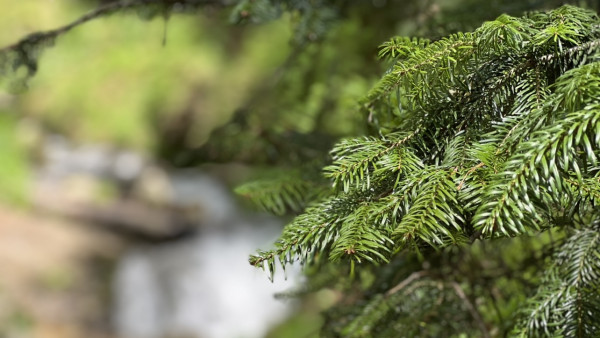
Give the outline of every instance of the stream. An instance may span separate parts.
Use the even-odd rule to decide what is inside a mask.
[[[238,209],[228,191],[214,179],[204,174],[187,172],[170,174],[175,200],[181,203],[197,203],[205,211],[202,215],[202,231],[190,238],[169,243],[138,245],[131,248],[119,261],[114,280],[114,323],[120,337],[148,338],[161,337],[206,337],[213,338],[246,337],[262,337],[271,326],[281,321],[290,314],[293,304],[288,301],[274,299],[274,294],[292,288],[299,274],[292,272],[287,280],[277,275],[273,284],[268,281],[266,273],[249,265],[247,256],[258,248],[270,247],[281,230],[281,221],[273,217],[245,213]]]
[[[100,222],[108,230],[124,235],[123,229],[141,227],[127,243],[124,253],[118,256],[111,288],[111,322],[118,336],[124,338],[190,337],[217,338],[251,338],[264,336],[271,327],[289,316],[294,307],[293,301],[275,299],[273,294],[294,288],[300,277],[297,269],[288,272],[288,279],[276,274],[274,284],[269,281],[266,273],[249,265],[247,257],[259,248],[269,248],[282,230],[282,221],[276,217],[240,210],[228,189],[216,179],[198,170],[169,172],[149,162],[134,152],[118,150],[102,145],[73,145],[63,137],[55,136],[48,139],[43,150],[45,162],[38,172],[36,202],[43,209],[72,217]],[[196,216],[192,222],[198,230],[180,237],[175,236],[168,240],[146,241],[139,239],[139,232],[160,234],[161,227],[176,227],[177,219],[190,221],[177,208],[165,209],[164,205],[190,207]],[[98,191],[103,192],[106,182],[127,189],[129,196],[113,197],[109,204],[95,202]],[[156,220],[154,228],[146,226]],[[145,197],[151,202],[138,202]]]

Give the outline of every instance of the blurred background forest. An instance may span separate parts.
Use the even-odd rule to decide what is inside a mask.
[[[282,209],[280,218],[260,213],[244,199],[244,187],[237,189],[242,197],[234,197],[230,191],[249,179],[282,175],[301,182],[327,160],[329,148],[340,137],[365,134],[369,117],[357,114],[356,104],[387,67],[377,60],[377,47],[393,35],[420,36],[435,39],[452,32],[471,29],[503,13],[518,15],[524,11],[556,7],[562,1],[510,1],[440,0],[418,1],[373,0],[369,1],[297,1],[291,10],[280,13],[248,2],[224,1],[224,6],[206,6],[193,11],[182,8],[166,17],[149,6],[93,20],[57,38],[53,47],[41,50],[36,74],[25,81],[14,81],[21,73],[0,77],[3,88],[0,95],[0,249],[0,337],[300,337],[317,336],[323,320],[318,313],[338,301],[337,293],[329,288],[297,298],[274,299],[273,293],[296,289],[302,280],[299,271],[290,272],[287,280],[278,275],[274,284],[246,263],[248,254],[274,240],[290,213]],[[0,46],[7,46],[33,32],[57,28],[110,1],[40,0],[16,1],[0,0]]]

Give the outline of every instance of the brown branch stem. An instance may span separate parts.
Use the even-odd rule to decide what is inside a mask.
[[[17,42],[0,49],[0,53],[20,49],[24,46],[30,44],[34,44],[46,40],[55,38],[69,31],[78,26],[95,19],[120,11],[148,5],[158,5],[175,6],[175,4],[186,5],[212,5],[227,6],[222,0],[131,0],[127,1],[119,1],[106,4],[98,7],[68,24],[62,26],[51,30],[34,32],[28,35]]]
[[[414,272],[401,282],[386,292],[386,297],[388,297],[400,291],[410,284],[411,283],[416,280],[424,277],[428,275],[429,273],[430,272],[424,270],[422,271]]]
[[[456,282],[452,282],[451,284],[454,290],[458,297],[462,300],[476,322],[480,329],[482,333],[482,337],[487,338],[491,338],[485,324],[479,312],[463,291],[462,287]]]

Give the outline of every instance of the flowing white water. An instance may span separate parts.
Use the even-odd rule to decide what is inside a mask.
[[[248,256],[258,248],[268,248],[281,230],[280,220],[272,217],[245,214],[238,209],[229,191],[213,178],[198,172],[179,172],[166,174],[138,154],[101,145],[75,145],[59,135],[48,138],[44,149],[45,163],[39,170],[37,184],[38,196],[45,196],[60,206],[65,206],[65,196],[55,199],[56,191],[69,194],[89,202],[90,193],[82,194],[81,190],[92,184],[107,181],[135,184],[134,193],[153,202],[193,206],[200,214],[198,234],[186,239],[162,244],[141,244],[131,247],[117,264],[113,285],[113,323],[119,336],[125,338],[191,337],[215,338],[262,337],[271,326],[289,315],[294,304],[274,299],[273,294],[292,288],[299,274],[293,274],[286,282],[280,274],[273,284],[268,281],[267,274],[248,265]],[[79,184],[67,189],[65,185],[72,178],[79,178]],[[62,212],[73,210],[61,208]],[[138,186],[138,182],[147,182]]]
[[[181,174],[172,176],[172,184],[175,198],[184,203],[197,203],[203,211],[202,231],[192,238],[182,241],[156,245],[146,245],[133,248],[123,257],[118,266],[114,282],[115,297],[114,322],[118,332],[123,338],[188,337],[227,338],[240,337],[262,337],[270,327],[285,318],[294,305],[274,298],[274,293],[290,289],[297,274],[286,281],[280,275],[273,284],[268,281],[265,273],[248,265],[248,255],[258,248],[268,247],[281,230],[281,222],[274,218],[243,215],[237,208],[226,190],[213,179],[201,174]]]

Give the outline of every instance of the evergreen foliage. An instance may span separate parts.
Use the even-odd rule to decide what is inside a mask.
[[[269,172],[267,169],[268,176],[253,180],[237,187],[235,190],[236,193],[250,200],[254,203],[262,210],[278,215],[283,215],[287,213],[296,213],[302,211],[306,207],[308,202],[318,198],[328,191],[324,188],[323,179],[313,174],[316,170],[312,166],[308,165],[301,170],[287,169],[283,175],[281,171]]]
[[[532,335],[543,335],[552,336],[561,335],[571,337],[587,337],[596,336],[600,330],[600,324],[595,316],[600,310],[600,274],[600,229],[597,222],[591,226],[575,230],[559,249],[555,255],[552,267],[545,273],[544,282],[534,297],[530,300],[527,308],[523,311],[525,319],[517,331],[525,336]]]
[[[442,25],[454,33],[442,37],[428,25],[437,20],[432,2],[391,1],[372,19],[362,9],[375,10],[371,2],[279,0],[137,0],[109,2],[72,23],[55,30],[33,34],[0,51],[0,77],[16,78],[17,88],[36,72],[39,54],[60,35],[89,20],[130,9],[144,18],[215,8],[229,8],[229,19],[235,23],[259,23],[289,13],[295,24],[294,51],[282,69],[278,89],[264,87],[264,102],[251,102],[236,113],[233,122],[215,131],[208,146],[191,150],[196,159],[214,161],[241,160],[246,163],[279,165],[280,171],[239,187],[236,191],[270,213],[295,215],[273,248],[251,256],[250,263],[274,275],[276,268],[298,261],[305,266],[309,279],[299,295],[326,288],[339,292],[341,299],[324,313],[323,336],[373,337],[422,336],[548,336],[591,337],[600,335],[600,264],[600,20],[594,12],[571,6],[517,16],[502,15],[470,32],[457,32],[469,26],[455,15]],[[426,38],[395,37],[380,45],[378,56],[388,69],[359,102],[358,111],[353,116],[341,102],[340,88],[350,76],[337,73],[332,82],[326,69],[341,65],[348,72],[371,74],[375,68],[347,64],[358,43],[372,44],[373,35],[361,40],[354,30],[330,32],[336,20],[350,16],[368,26],[376,20],[384,34],[390,33],[399,7],[408,18],[417,14],[434,18],[414,31],[430,30]],[[458,1],[461,12],[486,11],[480,1]],[[529,9],[540,1],[514,1],[511,10]],[[357,41],[332,46],[336,36]],[[324,149],[331,150],[326,165]],[[505,2],[492,0],[491,7]],[[366,127],[355,123],[366,120]]]
[[[364,269],[376,276],[386,271],[392,275],[370,285],[348,314],[336,307],[323,330],[335,335],[356,336],[438,335],[446,329],[457,334],[489,335],[515,327],[513,333],[525,336],[596,336],[600,334],[599,274],[600,168],[597,161],[600,155],[600,21],[595,13],[577,7],[565,6],[546,12],[532,12],[520,17],[503,15],[468,33],[456,33],[435,41],[395,37],[381,46],[379,55],[389,63],[388,71],[360,102],[361,112],[369,122],[373,135],[341,140],[331,150],[331,163],[322,170],[333,186],[327,196],[313,200],[284,230],[274,249],[251,256],[250,263],[274,273],[277,260],[284,266],[296,260],[311,267],[349,260],[351,276]],[[549,232],[560,238],[544,242],[543,248],[525,249],[523,267],[533,268],[537,277],[548,263],[550,267],[538,281],[534,276],[518,282],[520,299],[512,298],[510,302],[527,303],[527,308],[507,324],[497,299],[485,286],[509,291],[512,281],[496,276],[480,285],[474,284],[479,277],[445,273],[448,267],[430,264],[432,260],[469,256],[483,264],[494,259],[473,253],[479,245],[489,245],[499,252],[496,264],[504,265],[505,248],[498,248],[498,238],[539,237]],[[481,314],[491,301],[499,318],[488,318]],[[416,262],[401,264],[408,258],[429,266],[416,271]],[[538,284],[536,295],[524,302]],[[400,270],[390,273],[391,264]],[[394,279],[401,281],[392,289]]]

